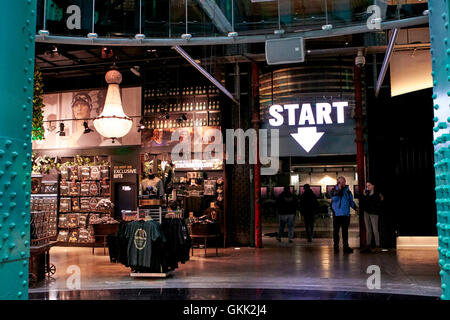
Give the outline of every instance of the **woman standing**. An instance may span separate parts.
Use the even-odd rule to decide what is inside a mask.
[[[366,189],[364,190],[364,194],[361,200],[361,208],[364,213],[364,217],[367,234],[367,248],[363,251],[371,251],[371,246],[373,237],[375,241],[375,247],[374,251],[379,252],[380,250],[380,244],[379,221],[379,217],[381,213],[382,200],[382,196],[375,190],[375,185],[370,182],[366,182]]]

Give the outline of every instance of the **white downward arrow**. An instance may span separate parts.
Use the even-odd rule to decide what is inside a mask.
[[[309,153],[310,149],[311,150],[324,134],[324,132],[317,132],[317,128],[315,127],[308,127],[304,128],[298,128],[298,133],[291,133],[291,135],[304,150]]]

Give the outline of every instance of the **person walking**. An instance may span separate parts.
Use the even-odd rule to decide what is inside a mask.
[[[315,194],[311,189],[309,184],[305,184],[303,193],[300,197],[299,202],[300,212],[303,217],[306,231],[307,235],[308,242],[312,242],[314,226],[314,221],[315,215],[318,210],[318,202]]]
[[[334,253],[339,253],[339,243],[340,241],[339,232],[342,228],[343,249],[345,253],[353,253],[353,249],[349,247],[348,238],[348,230],[350,223],[350,207],[357,211],[359,211],[353,199],[353,195],[346,184],[346,179],[342,176],[337,179],[337,185],[332,189],[331,194],[331,207],[333,214],[333,227],[334,249]]]
[[[283,192],[279,196],[277,200],[277,205],[279,217],[279,229],[277,237],[277,241],[281,242],[281,239],[284,232],[285,225],[287,224],[288,228],[288,239],[291,244],[294,236],[294,224],[295,216],[298,204],[298,199],[296,195],[291,192],[289,186],[285,186]]]
[[[367,252],[371,252],[371,245],[373,239],[375,242],[374,252],[380,252],[380,244],[379,221],[379,217],[381,213],[382,201],[382,195],[377,192],[374,184],[370,182],[366,182],[366,188],[362,197],[360,203],[361,212],[364,212],[364,219],[367,232],[367,247],[363,251]]]

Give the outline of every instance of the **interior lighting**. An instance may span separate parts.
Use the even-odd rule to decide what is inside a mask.
[[[67,135],[65,133],[65,126],[63,122],[61,122],[59,126],[60,126],[59,136],[63,136]]]
[[[102,112],[99,116],[95,118],[93,122],[96,129],[101,135],[107,138],[111,138],[113,143],[115,138],[120,138],[128,134],[132,126],[132,119],[125,114],[123,110],[119,85],[122,80],[122,76],[119,71],[112,69],[106,73],[105,78],[108,85],[107,93],[104,107]]]
[[[89,128],[88,123],[89,122],[85,121],[83,122],[84,130],[83,134],[87,134],[91,132],[93,132],[93,130]]]

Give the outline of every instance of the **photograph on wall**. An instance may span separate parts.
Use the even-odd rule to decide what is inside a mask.
[[[104,106],[106,95],[106,88],[99,90],[82,90],[49,94],[44,95],[44,117],[45,139],[33,141],[33,149],[83,148],[101,146],[140,145],[140,134],[133,129],[123,138],[115,139],[115,142],[102,136],[96,131],[92,120],[102,112]],[[141,87],[133,87],[131,88],[122,88],[121,93],[122,99],[122,103],[125,114],[133,119],[133,124],[132,128],[136,127],[139,120],[136,116],[140,116],[141,110]]]

